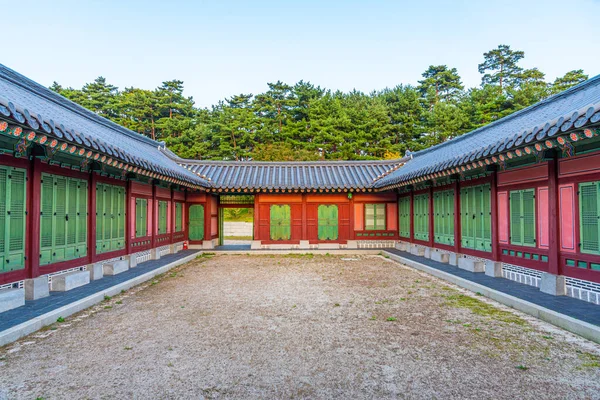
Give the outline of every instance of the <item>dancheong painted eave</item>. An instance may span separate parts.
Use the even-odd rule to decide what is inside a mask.
[[[192,188],[203,189],[211,187],[207,181],[184,169],[159,150],[164,147],[164,143],[155,141],[112,122],[78,105],[37,83],[0,64],[0,131],[20,138],[24,147],[36,142],[49,152],[62,151],[81,157],[83,164],[88,160],[116,168],[124,172],[131,172]]]
[[[509,159],[527,154],[538,153],[554,147],[568,147],[574,141],[585,140],[597,135],[595,129],[600,123],[600,75],[569,89],[492,123],[446,142],[421,151],[412,153],[411,158],[403,167],[374,183],[373,187],[377,189],[389,189],[419,182],[450,174],[459,174],[468,170],[480,168],[493,164],[500,164]]]
[[[212,190],[217,191],[242,192],[273,191],[327,192],[332,191],[372,191],[371,187],[374,181],[385,176],[404,165],[405,159],[387,160],[331,161],[300,162],[214,161],[199,161],[180,159],[176,159],[181,166],[209,181],[213,186]]]

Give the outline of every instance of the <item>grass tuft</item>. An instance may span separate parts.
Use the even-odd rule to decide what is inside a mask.
[[[527,324],[526,321],[510,312],[501,310],[493,306],[475,298],[462,294],[453,294],[445,296],[447,306],[458,308],[466,308],[477,315],[486,316],[497,321],[511,324],[520,325],[522,326]]]

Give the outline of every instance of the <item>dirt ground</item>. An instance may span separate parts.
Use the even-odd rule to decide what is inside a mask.
[[[294,255],[284,256],[208,255],[135,288],[0,350],[0,398],[44,399],[173,398],[427,398],[493,399],[555,398],[600,398],[600,346],[571,334],[379,256],[326,256]]]

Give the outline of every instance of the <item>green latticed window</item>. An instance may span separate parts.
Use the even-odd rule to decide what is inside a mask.
[[[148,236],[148,226],[147,222],[148,220],[147,216],[148,206],[148,200],[143,198],[136,198],[135,205],[136,203],[135,218],[135,234],[136,238],[139,238]]]
[[[338,209],[337,205],[319,205],[318,210],[318,240],[338,240]]]
[[[399,199],[398,205],[399,215],[399,237],[410,238],[410,220],[411,216],[410,207],[410,197],[406,196]]]
[[[386,204],[364,204],[365,214],[365,230],[386,230]]]
[[[525,190],[511,191],[509,196],[510,212],[510,240],[511,244],[516,245],[536,247],[536,230],[535,207],[535,189],[527,189]]]
[[[271,205],[270,210],[270,240],[291,240],[291,209],[290,205]]]
[[[125,247],[125,223],[126,219],[125,210],[125,189],[119,186],[101,183],[97,183],[96,188],[96,250],[97,254],[124,249]]]
[[[464,248],[491,252],[491,186],[488,184],[462,188],[460,192],[461,226],[461,246]]]
[[[425,193],[426,194],[416,195],[414,197],[414,238],[418,240],[429,241],[429,194]]]
[[[160,200],[162,201],[158,201],[158,232],[157,232],[159,235],[168,233],[167,232],[167,225],[168,217],[167,219],[168,209],[168,201],[164,201]]]
[[[437,243],[453,246],[454,244],[454,220],[455,216],[454,211],[454,190],[447,190],[434,193],[434,241]]]
[[[78,179],[44,173],[41,177],[40,242],[40,265],[44,265],[83,257],[87,255],[88,213],[88,190],[87,181]]]
[[[175,232],[181,232],[183,229],[183,203],[176,202],[175,205]]]
[[[600,197],[599,193],[600,187],[600,182],[587,182],[579,184],[579,202],[580,224],[580,252],[590,254],[600,254],[600,226],[599,222],[600,216]]]
[[[23,269],[25,265],[25,234],[26,212],[26,170],[4,166],[0,166],[0,272],[8,272]]]
[[[188,227],[189,231],[189,239],[195,241],[204,240],[204,206],[196,204],[190,206],[189,211],[188,221],[189,223]]]

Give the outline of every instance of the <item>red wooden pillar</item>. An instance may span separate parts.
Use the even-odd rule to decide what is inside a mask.
[[[132,181],[128,179],[125,189],[125,206],[126,208],[125,213],[126,217],[125,219],[126,223],[125,230],[125,236],[126,254],[132,254],[131,241],[131,230],[132,222],[135,223],[135,209],[132,209],[131,201],[132,189]]]
[[[170,239],[169,243],[172,244],[174,243],[173,237],[174,237],[175,230],[176,216],[175,208],[174,191],[172,187],[170,190],[170,207],[169,205],[170,220],[169,229]]]
[[[355,229],[355,216],[354,201],[354,197],[352,192],[348,192],[353,195],[349,198],[349,231],[348,236],[350,240],[354,240],[356,239],[355,234],[356,234]]]
[[[491,192],[491,230],[492,260],[495,261],[499,261],[499,251],[498,228],[499,225],[498,220],[498,210],[497,187],[497,171],[493,171],[491,180],[490,184]]]
[[[188,200],[189,202],[188,195],[189,193],[187,188],[185,189],[184,190],[184,203],[182,207],[184,211],[183,210],[184,217],[183,215],[184,220],[182,222],[182,227],[184,236],[183,240],[188,241],[189,241],[189,207]]]
[[[461,235],[461,221],[460,214],[461,210],[460,199],[460,180],[455,180],[454,185],[454,253],[460,253]]]
[[[212,241],[212,234],[211,230],[212,222],[212,209],[211,211],[212,203],[212,194],[208,193],[207,193],[205,206],[204,231],[204,240]]]
[[[307,228],[307,201],[306,194],[302,192],[301,196],[302,200],[302,219],[301,236],[301,240],[306,240],[308,239]]]
[[[548,269],[549,274],[562,275],[562,269],[559,263],[559,245],[560,247],[559,237],[560,233],[559,228],[559,205],[558,182],[558,161],[556,152],[554,152],[553,159],[548,161],[548,188],[549,193],[548,197],[549,207],[548,223],[549,229]],[[543,218],[543,216],[539,216],[538,218]]]
[[[27,243],[28,248],[26,253],[29,261],[25,263],[28,267],[27,278],[35,278],[39,276],[40,244],[40,238],[41,220],[40,216],[41,210],[41,163],[40,159],[34,157],[30,164],[29,179],[29,186],[27,189],[29,194],[28,205],[29,212],[27,216],[28,220],[28,236]]]
[[[254,196],[254,201],[253,222],[254,236],[254,240],[261,240],[260,235],[260,228],[259,230],[260,222],[260,216],[259,211],[260,207],[259,206],[260,202],[259,200],[260,194],[256,193]]]
[[[96,193],[97,175],[93,172],[90,173],[90,178],[88,182],[88,196],[89,200],[88,211],[88,258],[90,263],[96,262],[96,243],[97,239],[96,234],[96,225],[97,219],[96,204],[97,200],[96,197]]]
[[[151,212],[153,224],[152,223],[151,240],[151,247],[156,249],[157,245],[156,239],[158,228],[158,208],[156,192],[156,184],[152,181],[152,208]]]
[[[434,206],[433,191],[433,187],[432,185],[429,189],[429,222],[428,220],[429,226],[429,247],[433,247],[434,245]]]
[[[414,240],[414,188],[415,187],[411,188],[410,197],[410,235],[409,240],[412,244]]]

